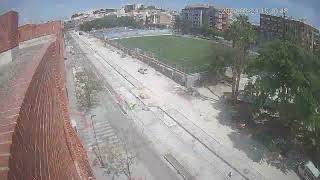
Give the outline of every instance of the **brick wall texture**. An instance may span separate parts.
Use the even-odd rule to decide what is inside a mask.
[[[45,45],[34,54],[31,61],[29,61],[19,67],[19,71],[14,80],[10,82],[10,94],[0,99],[0,179],[4,180],[8,179],[13,180],[72,180],[89,179],[93,176],[86,153],[79,138],[70,123],[66,94],[65,83],[64,60],[63,56],[64,48],[64,43],[61,22],[58,21],[36,26],[36,31],[31,33],[26,26],[18,31],[23,40],[31,39],[42,35],[56,33],[56,40]]]
[[[18,34],[18,15],[17,13],[13,11],[10,11],[0,16],[0,53],[6,51],[15,47],[18,45],[18,38],[17,40]]]
[[[19,42],[22,42],[28,40],[46,35],[53,34],[55,34],[60,27],[60,21],[54,21],[50,22],[42,24],[36,24],[38,25],[32,24],[28,24],[21,26],[18,28],[18,32]]]

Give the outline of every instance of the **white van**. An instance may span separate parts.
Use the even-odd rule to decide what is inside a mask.
[[[311,161],[307,161],[300,163],[298,166],[298,173],[300,177],[304,180],[320,180],[320,173],[319,171]]]

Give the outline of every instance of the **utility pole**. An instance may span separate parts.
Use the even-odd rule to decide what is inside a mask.
[[[282,37],[283,41],[285,41],[286,36],[285,38],[286,34],[286,13],[284,8],[282,9],[283,13],[283,24],[281,25],[283,25],[282,29],[283,27],[283,31],[282,34],[283,32]]]
[[[314,51],[314,31],[312,28],[311,33],[312,33],[311,36],[311,50]]]

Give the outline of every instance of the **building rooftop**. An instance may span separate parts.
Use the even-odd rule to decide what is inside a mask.
[[[210,5],[208,4],[191,4],[193,5],[188,5],[184,8],[186,9],[201,8],[210,8]]]
[[[307,22],[302,21],[295,19],[286,17],[285,19],[288,21],[307,26],[312,29],[314,30],[312,31],[319,32],[319,30],[318,29],[314,27],[310,24]],[[284,19],[284,17],[280,16],[271,15],[267,14],[260,14],[260,17],[268,17],[277,18],[278,20],[280,19]]]

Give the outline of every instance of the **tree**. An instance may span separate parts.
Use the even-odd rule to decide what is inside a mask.
[[[200,29],[200,34],[202,34],[204,36],[209,36],[212,32],[213,34],[213,30],[210,30],[212,29],[208,27],[206,23],[205,25],[203,25]]]
[[[149,7],[148,5],[146,9],[153,10],[157,9],[156,8],[154,5],[150,5]]]
[[[320,49],[314,49],[314,54],[320,58]]]
[[[83,13],[79,13],[79,14],[76,13],[72,15],[71,18],[75,18],[83,15]]]
[[[226,32],[226,37],[228,40],[232,40],[232,47],[235,48],[239,49],[240,53],[238,57],[234,59],[234,61],[232,67],[232,98],[236,103],[239,93],[239,89],[240,77],[245,67],[249,48],[251,44],[255,41],[256,35],[254,30],[252,26],[248,20],[248,17],[244,15],[240,15],[236,17],[236,19],[231,25],[227,33]]]
[[[81,68],[77,68],[75,75],[76,89],[76,94],[78,103],[81,109],[83,109],[87,114],[97,103],[97,94],[102,88],[92,71]]]
[[[191,33],[193,29],[191,24],[192,24],[191,22],[184,18],[178,15],[175,18],[175,22],[173,26],[173,28],[179,32],[180,33],[185,33],[183,34],[190,33]]]
[[[191,22],[185,19],[182,19],[181,26],[181,32],[185,34],[187,33],[191,33],[192,31],[192,27]]]
[[[279,116],[279,119],[296,134],[303,135],[307,140],[311,140],[309,145],[317,150],[317,152],[320,152],[320,108],[320,81],[318,77],[320,77],[320,63],[319,58],[314,55],[310,52],[298,46],[287,41],[276,41],[269,44],[259,52],[258,58],[249,64],[247,70],[251,82],[246,86],[245,91],[247,95],[253,99],[254,105],[258,113],[263,110],[275,116]]]
[[[132,170],[133,166],[136,162],[137,157],[139,152],[138,153],[139,146],[135,143],[135,139],[131,136],[128,134],[132,134],[129,129],[127,130],[122,130],[120,133],[119,139],[121,140],[121,144],[120,146],[114,145],[109,144],[111,143],[105,143],[105,145],[102,149],[103,158],[102,162],[100,162],[101,167],[104,169],[105,173],[112,176],[112,179],[121,175],[122,175],[126,176],[128,180],[131,180],[132,176]],[[97,158],[98,160],[99,158],[98,152],[94,151]]]
[[[141,27],[143,23],[137,21],[132,17],[123,16],[125,17],[107,16],[105,16],[105,17],[93,20],[93,21],[84,22],[84,23],[80,25],[80,30],[85,31],[90,31],[94,28],[95,29],[109,28],[116,27],[128,27],[137,28]]]
[[[181,32],[182,26],[182,20],[180,16],[178,14],[175,18],[175,21],[173,27],[176,31],[177,29],[177,32]]]
[[[223,45],[220,45],[212,44],[212,47],[210,48],[214,49],[212,56],[211,54],[212,60],[209,68],[210,76],[214,80],[218,80],[224,77],[226,72],[227,68],[232,66],[234,60],[239,54],[239,50],[235,48],[231,48]]]
[[[144,5],[142,5],[137,9],[140,10],[145,10],[146,8],[145,9]]]

